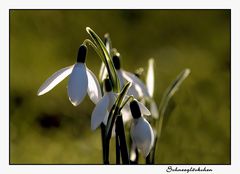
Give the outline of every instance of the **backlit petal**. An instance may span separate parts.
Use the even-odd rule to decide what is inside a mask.
[[[123,107],[121,111],[123,120],[124,124],[125,123],[131,120],[132,118],[131,111],[130,110],[130,106],[128,105],[128,107],[124,107]],[[126,106],[127,106],[127,104],[125,105]]]
[[[131,86],[128,91],[127,94],[127,95],[131,96],[132,95],[137,99],[139,99],[142,95],[143,97],[143,94],[141,90],[140,88],[140,90],[136,90],[136,86],[135,85],[131,85]]]
[[[107,118],[105,117],[108,117],[108,111],[107,111],[109,103],[109,97],[108,95],[104,95],[102,99],[100,100],[99,101],[96,105],[92,113],[91,120],[91,129],[94,130],[103,122],[107,123],[106,122]]]
[[[75,64],[69,79],[68,86],[68,93],[69,99],[74,106],[75,106],[79,105],[86,95],[87,92],[88,82],[87,76],[86,69],[85,65],[82,63],[77,63]]]
[[[147,109],[145,105],[137,100],[136,100],[139,106],[139,108],[141,112],[142,115],[146,115],[147,116],[151,115],[151,112]],[[127,104],[123,107],[122,112],[126,114],[125,115],[129,116],[128,115],[127,113],[129,113],[131,116],[130,106],[129,102],[127,103],[125,103]],[[126,100],[129,96],[126,95],[124,98],[124,101],[126,101]],[[127,119],[129,118],[124,118]]]
[[[133,141],[144,156],[145,158],[149,154],[152,147],[153,147],[154,141],[154,136],[153,131],[150,124],[142,117],[141,117],[137,119],[134,119],[133,123],[131,127],[131,136]]]
[[[38,96],[42,95],[46,93],[52,89],[59,83],[63,80],[70,74],[71,74],[71,73],[73,69],[73,65],[71,66],[69,66],[61,69],[56,72],[52,75],[43,83],[39,89],[37,94]]]
[[[129,72],[125,71],[122,70],[122,74],[125,79],[130,82],[132,82],[132,84],[135,88],[139,94],[141,98],[142,97],[150,97],[150,96],[146,87],[142,81],[137,77],[133,74]]]
[[[93,102],[95,104],[102,98],[100,86],[96,77],[87,67],[88,86],[88,87],[87,91],[90,98]]]
[[[111,91],[111,92],[106,93],[107,96],[108,94],[109,100],[108,110],[110,113],[110,111],[116,100],[117,96],[117,94]]]
[[[147,71],[146,84],[147,88],[150,96],[153,97],[154,87],[154,59],[149,59],[148,72]]]
[[[150,102],[150,109],[152,116],[152,117],[157,119],[159,116],[158,108],[154,100],[152,99]]]
[[[151,113],[146,107],[144,104],[138,101],[137,102],[138,104],[142,115],[146,115],[147,116],[151,115]]]

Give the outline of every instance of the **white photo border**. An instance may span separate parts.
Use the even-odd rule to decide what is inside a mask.
[[[133,173],[144,174],[149,173],[153,174],[172,173],[187,173],[185,172],[167,172],[167,167],[172,166],[187,169],[192,167],[197,168],[199,167],[213,170],[210,172],[188,172],[191,173],[209,173],[218,174],[235,173],[240,172],[239,163],[240,165],[240,126],[238,125],[240,122],[239,111],[240,95],[239,91],[240,87],[240,34],[240,7],[237,0],[233,1],[226,1],[204,0],[196,2],[197,1],[183,0],[182,1],[176,0],[160,0],[156,1],[152,0],[136,0],[128,1],[126,0],[102,1],[97,0],[93,1],[62,0],[54,1],[40,0],[42,1],[10,0],[5,2],[1,1],[0,4],[0,35],[1,40],[0,63],[0,78],[1,82],[0,99],[0,152],[0,173],[7,174],[19,174],[17,173],[32,174],[53,173],[64,174],[69,173],[73,174],[86,173],[96,173],[113,174]],[[231,9],[231,164],[229,165],[137,165],[133,166],[109,165],[110,166],[102,165],[10,165],[9,162],[9,83],[9,9]]]

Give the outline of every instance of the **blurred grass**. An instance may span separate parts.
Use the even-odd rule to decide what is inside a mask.
[[[87,97],[79,107],[73,107],[68,100],[66,89],[67,80],[65,80],[50,92],[43,96],[37,97],[36,93],[41,84],[54,72],[75,62],[78,48],[84,39],[88,37],[84,27],[89,26],[101,36],[109,31],[113,44],[122,55],[122,66],[129,71],[133,71],[139,67],[147,68],[147,60],[151,57],[155,57],[156,81],[154,99],[159,103],[165,89],[182,69],[191,68],[191,74],[170,102],[169,116],[164,127],[156,160],[158,164],[230,164],[230,10],[10,10],[10,163],[18,164],[102,164],[102,155],[99,129],[93,133],[90,129],[90,118],[94,105]],[[87,60],[87,65],[97,76],[100,66],[100,60],[90,48]],[[114,158],[114,149],[112,149],[112,161]]]

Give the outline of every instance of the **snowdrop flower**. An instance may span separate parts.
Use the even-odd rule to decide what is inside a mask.
[[[151,98],[150,101],[150,110],[152,114],[152,115],[154,118],[158,118],[159,116],[159,114],[158,109],[156,103],[153,98],[154,88],[154,60],[152,57],[150,60],[149,58],[148,65],[148,69],[146,79],[146,83],[147,89]]]
[[[77,62],[73,65],[62,69],[56,72],[45,81],[39,89],[37,95],[38,93],[38,96],[42,95],[46,93],[52,89],[63,80],[68,76],[70,75],[67,88],[69,99],[74,106],[76,106],[80,104],[88,92],[89,98],[96,104],[99,100],[101,97],[101,93],[100,86],[95,76],[86,66],[85,61],[87,52],[87,48],[85,45],[81,45],[78,52]]]
[[[99,127],[101,123],[107,124],[109,113],[115,102],[117,98],[118,94],[113,92],[112,89],[112,87],[109,79],[105,79],[104,82],[104,95],[99,101],[96,105],[92,113],[91,120],[91,129],[94,130]],[[127,121],[131,119],[127,117],[124,115],[127,113],[130,113],[130,107],[128,103],[121,109],[123,110],[121,110],[123,117],[123,121]],[[151,115],[150,111],[141,103],[136,100],[140,108],[140,111],[146,115]],[[125,96],[124,101],[129,97],[130,96]]]
[[[117,94],[112,91],[112,87],[109,79],[105,79],[104,81],[105,93],[104,95],[99,101],[96,105],[92,113],[91,120],[91,129],[94,130],[98,127],[99,127],[101,123],[107,124],[108,116],[111,109],[114,104],[115,100],[116,100]]]
[[[134,119],[133,118],[133,122],[131,126],[131,137],[133,141],[133,142],[140,151],[145,156],[143,157],[147,157],[150,152],[152,147],[153,147],[154,141],[154,134],[150,124],[147,121],[144,117],[143,118],[138,103],[134,99],[130,104],[131,112]]]
[[[129,90],[128,95],[132,95],[137,99],[145,97],[148,98],[150,97],[149,93],[146,87],[142,81],[135,75],[132,73],[125,71],[122,68],[121,70],[120,58],[120,54],[118,53],[113,56],[113,63],[116,69],[119,79],[120,83],[120,87],[122,88],[126,82],[126,81],[131,82],[132,82],[132,85]]]

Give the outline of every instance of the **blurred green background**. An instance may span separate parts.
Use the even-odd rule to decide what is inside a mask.
[[[89,37],[85,29],[88,25],[102,37],[107,31],[111,37],[113,45],[122,54],[122,67],[131,72],[142,66],[147,71],[147,62],[150,57],[155,57],[156,80],[154,98],[159,103],[164,91],[173,79],[185,68],[191,68],[191,73],[171,101],[160,141],[156,159],[156,164],[230,164],[230,50],[230,10],[10,10],[10,163],[15,164],[102,164],[100,129],[94,132],[90,131],[90,119],[94,105],[87,96],[83,102],[76,108],[69,102],[66,89],[67,80],[65,80],[48,93],[40,97],[36,95],[39,87],[51,74],[64,67],[71,65],[75,62],[78,49],[83,40]],[[98,76],[101,61],[90,47],[87,59],[87,66]],[[113,162],[115,153],[113,147],[111,159]]]

